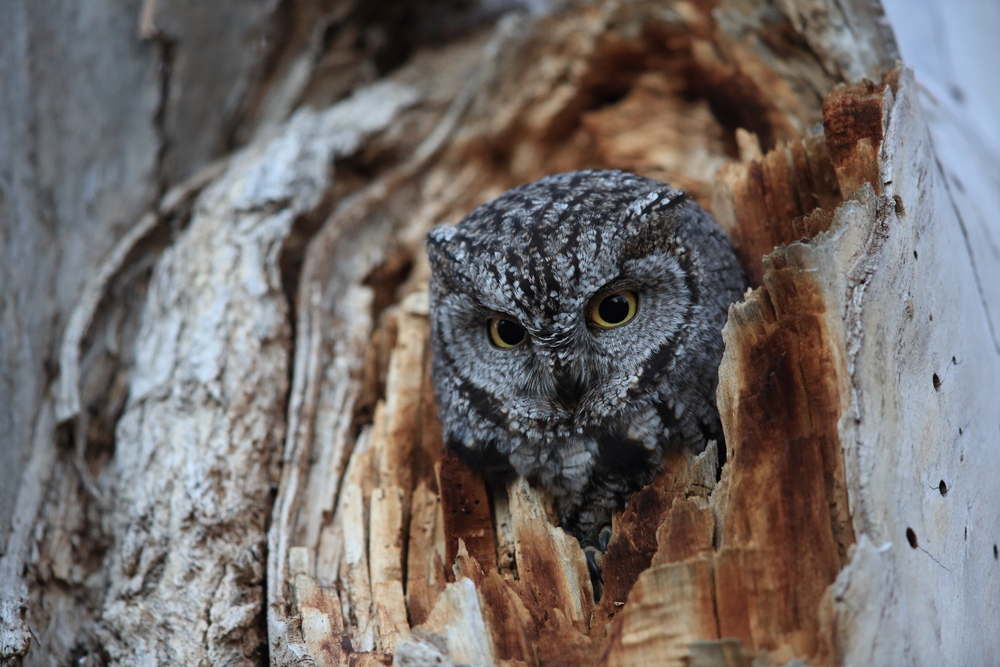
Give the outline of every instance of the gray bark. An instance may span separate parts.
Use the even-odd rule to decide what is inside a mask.
[[[0,401],[0,431],[9,462],[0,475],[0,548],[6,542],[18,485],[49,381],[57,371],[55,354],[60,334],[84,284],[113,245],[167,190],[232,148],[232,137],[239,133],[240,107],[247,104],[260,80],[258,71],[275,50],[264,37],[277,31],[273,5],[259,3],[252,10],[244,3],[179,3],[131,0],[103,0],[85,4],[3,0],[0,11],[5,38],[0,45],[0,103],[5,121],[0,127],[3,179],[0,188],[0,229],[4,230],[0,279],[4,333],[0,346],[0,370],[5,400]]]

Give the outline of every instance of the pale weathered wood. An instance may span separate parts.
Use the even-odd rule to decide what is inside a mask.
[[[315,580],[307,574],[296,572],[294,581],[297,609],[302,619],[302,632],[305,643],[318,667],[336,667],[347,664],[342,646],[337,640],[343,632],[343,620],[341,614],[340,601],[335,589],[318,586]]]
[[[371,651],[375,646],[371,588],[367,556],[366,533],[364,515],[365,502],[362,489],[363,482],[358,477],[371,463],[356,465],[357,475],[349,475],[340,502],[340,517],[344,542],[338,577],[345,591],[345,617],[348,621],[354,647],[360,651]],[[370,462],[370,449],[361,448],[355,452]]]
[[[497,664],[488,628],[485,624],[475,585],[472,580],[462,576],[455,582],[447,585],[429,618],[398,648],[394,664],[414,667],[433,664],[465,664],[471,667],[487,667]]]
[[[372,322],[368,315],[374,304],[374,296],[369,288],[357,287],[344,295],[342,313],[350,318],[343,329],[333,354],[333,360],[324,371],[320,386],[316,410],[316,421],[313,431],[314,455],[319,457],[310,470],[309,486],[305,492],[317,501],[310,505],[305,528],[304,543],[315,549],[319,532],[336,507],[337,496],[352,446],[355,402],[363,389],[361,375]],[[323,340],[317,331],[316,340]]]
[[[407,634],[409,627],[403,589],[403,494],[398,486],[378,487],[372,493],[369,513],[370,521],[368,533],[369,563],[373,602],[378,625],[379,648],[385,653],[392,653],[397,645]]]
[[[135,0],[101,0],[87,7],[16,0],[0,2],[0,27],[7,36],[0,45],[0,116],[0,229],[0,449],[6,463],[0,470],[0,552],[6,554],[20,487],[41,428],[48,428],[45,438],[55,440],[55,422],[47,415],[60,335],[84,283],[121,234],[155,204],[159,193],[157,154],[160,144],[155,120],[160,101],[159,56],[133,34]],[[27,632],[21,611],[0,623]],[[24,495],[39,481],[25,477]]]
[[[276,258],[296,216],[308,212],[322,200],[330,156],[360,140],[370,123],[387,122],[369,114],[353,125],[342,107],[329,114],[300,114],[283,135],[248,150],[232,161],[224,174],[200,195],[190,226],[158,262],[142,327],[138,332],[129,401],[117,424],[115,458],[101,482],[100,496],[115,499],[106,521],[115,545],[108,553],[107,590],[102,604],[100,641],[113,659],[128,662],[140,655],[173,654],[183,661],[211,659],[254,660],[262,639],[257,625],[264,560],[264,514],[271,484],[272,454],[281,442],[289,348],[286,305]],[[240,603],[218,608],[216,596],[229,596]],[[153,633],[146,615],[160,619]],[[271,210],[274,201],[287,201],[287,207]]]
[[[420,625],[425,621],[446,583],[444,524],[439,495],[422,481],[415,490],[412,498],[411,519],[409,527],[409,546],[407,552],[406,592],[409,615],[414,625]]]
[[[20,493],[21,472],[30,458],[38,429],[46,426],[48,440],[60,437],[42,408],[62,363],[60,341],[80,298],[92,296],[84,288],[108,262],[111,251],[147,212],[174,208],[163,194],[236,146],[233,134],[253,131],[258,123],[235,112],[252,100],[263,83],[259,67],[285,46],[291,52],[302,48],[276,38],[283,21],[259,2],[260,11],[246,12],[246,2],[213,2],[214,15],[232,18],[223,22],[208,22],[197,3],[159,1],[159,7],[172,35],[139,29],[144,7],[158,3],[135,0],[100,0],[84,5],[14,0],[0,1],[0,24],[7,37],[0,45],[0,114],[5,120],[0,129],[0,329],[0,448],[7,464],[0,471],[0,551],[5,553],[12,511]],[[52,659],[62,663],[77,648],[53,646]],[[62,494],[71,494],[75,479],[52,478]],[[250,32],[273,38],[242,49]],[[46,618],[33,619],[37,634],[45,634]],[[165,153],[186,155],[166,168]],[[119,311],[137,309],[120,303],[120,291],[112,297]],[[87,616],[86,604],[78,604],[71,617]],[[205,48],[218,48],[210,59],[205,56]],[[200,31],[206,39],[192,39],[192,31]],[[98,375],[114,362],[102,361]],[[53,585],[51,596],[63,595]],[[90,496],[97,487],[88,482]]]
[[[885,607],[872,603],[852,607],[848,599],[835,600],[835,607],[855,620],[838,628],[845,658],[855,661],[885,662],[901,649],[916,664],[971,664],[991,660],[998,650],[998,636],[979,621],[1000,594],[1000,579],[993,517],[1000,498],[1000,489],[990,472],[1000,466],[1000,450],[996,449],[1000,356],[992,346],[989,309],[984,305],[972,261],[954,261],[969,250],[967,236],[933,152],[910,71],[904,71],[887,108],[887,130],[878,163],[885,198],[864,197],[841,228],[843,240],[835,246],[838,258],[852,258],[852,272],[828,273],[832,291],[840,291],[851,373],[848,416],[841,429],[855,527],[872,541],[837,580],[842,591],[854,580],[879,581]],[[863,640],[872,624],[894,634],[898,642],[873,644]]]
[[[653,566],[641,574],[617,623],[617,631],[621,635],[612,637],[612,646],[603,663],[609,667],[636,664],[636,656],[647,656],[665,666],[683,666],[689,664],[690,648],[692,642],[716,637],[718,632],[712,586],[712,565],[706,559]]]
[[[402,506],[408,509],[413,482],[414,450],[419,444],[421,393],[424,383],[425,369],[424,356],[427,352],[427,339],[429,335],[426,294],[413,294],[401,305],[395,346],[388,367],[386,382],[386,439],[377,448],[378,484],[384,487],[396,486],[403,495]]]

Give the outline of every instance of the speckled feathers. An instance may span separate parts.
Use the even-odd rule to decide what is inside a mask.
[[[513,470],[553,493],[563,526],[585,540],[608,519],[613,508],[653,478],[665,447],[702,448],[707,438],[721,438],[714,396],[727,306],[738,299],[746,281],[727,240],[710,215],[677,190],[653,180],[618,171],[581,171],[551,176],[511,190],[472,212],[457,226],[439,226],[430,232],[427,245],[432,268],[431,309],[434,383],[447,445],[469,462],[494,475]],[[616,328],[603,328],[587,318],[597,300],[624,289],[638,296],[638,310],[633,320]],[[516,321],[527,333],[523,344],[504,350],[490,343],[486,328],[494,316]]]

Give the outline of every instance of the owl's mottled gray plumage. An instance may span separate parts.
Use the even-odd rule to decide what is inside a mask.
[[[666,447],[702,448],[708,439],[722,437],[714,396],[723,346],[721,334],[729,304],[738,300],[747,282],[727,239],[710,215],[681,192],[657,181],[624,172],[592,170],[555,175],[513,189],[473,211],[457,226],[437,226],[428,236],[434,384],[447,446],[489,475],[513,470],[552,493],[562,525],[583,540],[591,540],[615,507],[653,478]],[[623,326],[603,330],[586,319],[593,301],[619,289],[638,293],[638,314]],[[516,321],[528,332],[523,344],[503,350],[490,343],[488,322],[499,315]]]

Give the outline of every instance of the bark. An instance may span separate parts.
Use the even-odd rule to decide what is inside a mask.
[[[2,131],[3,318],[4,450],[11,462],[0,479],[0,620],[0,659],[6,664],[117,664],[522,665],[979,664],[1000,649],[988,623],[1000,586],[994,517],[1000,507],[996,421],[1000,354],[995,293],[1000,271],[990,212],[1000,190],[964,159],[992,163],[896,62],[895,42],[880,8],[866,1],[574,2],[550,8],[389,4],[377,16],[352,2],[108,3],[88,12],[13,2],[1,15],[17,38],[0,43],[0,68],[9,85],[0,99],[13,121]],[[623,168],[685,186],[727,228],[754,288],[730,310],[718,397],[727,440],[692,458],[671,453],[661,474],[616,516],[598,600],[578,544],[554,525],[548,499],[522,482],[489,483],[443,452],[428,368],[425,233],[514,185],[554,172],[587,167]]]

